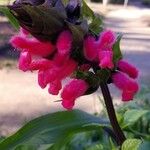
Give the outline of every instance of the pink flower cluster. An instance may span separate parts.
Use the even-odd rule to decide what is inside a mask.
[[[62,89],[62,80],[69,76],[77,69],[78,63],[75,61],[70,57],[72,44],[72,34],[67,30],[63,31],[58,37],[57,41],[55,45],[53,43],[49,42],[42,42],[32,37],[32,39],[30,36],[28,32],[23,29],[22,28],[19,34],[12,37],[10,41],[13,47],[14,47],[21,51],[19,61],[19,69],[23,71],[31,71],[38,70],[38,82],[41,88],[46,88],[47,85],[49,94],[58,95],[60,90]],[[74,105],[75,99],[84,94],[88,88],[90,86],[83,80],[73,79],[70,83],[65,86],[61,94],[62,100],[62,105],[67,109],[71,109]],[[51,57],[52,56],[54,57],[51,59],[47,59],[47,57]]]
[[[84,44],[84,54],[87,60],[88,59],[90,61],[97,61],[99,62],[99,66],[102,68],[107,68],[112,69],[114,67],[113,60],[113,49],[112,51],[113,46],[116,41],[116,37],[114,33],[112,31],[108,30],[104,31],[100,34],[100,35],[98,40],[94,39],[96,38],[92,36],[89,36],[85,39]]]
[[[99,69],[108,69],[113,72],[114,66],[117,65],[118,70],[115,73],[112,73],[112,78],[113,82],[122,92],[122,99],[125,101],[131,100],[138,90],[138,85],[134,79],[138,77],[138,72],[136,68],[124,60],[120,60],[117,64],[114,64],[113,59],[114,56],[113,51],[113,46],[116,41],[116,37],[115,33],[109,30],[104,31],[99,35],[98,39],[91,35],[86,36],[83,42],[83,47],[84,59],[90,62],[86,64],[84,63],[80,64],[75,60],[71,56],[73,50],[72,45],[73,47],[73,38],[72,33],[68,30],[63,31],[59,34],[55,43],[50,41],[40,41],[32,36],[28,32],[23,29],[21,29],[19,34],[12,37],[10,41],[13,47],[17,48],[20,52],[19,65],[19,69],[23,71],[31,71],[38,70],[38,83],[40,87],[44,89],[48,86],[48,92],[54,95],[58,95],[62,87],[62,82],[65,78],[70,76],[79,69],[84,72],[88,72],[92,65],[90,64],[93,63],[98,63]],[[76,79],[75,77],[67,84],[66,84],[61,93],[62,103],[63,107],[69,110],[71,110],[73,107],[77,98],[85,94],[88,89],[90,88],[90,84],[84,79],[80,78]]]
[[[93,36],[89,36],[85,39],[84,44],[84,54],[87,60],[88,59],[90,61],[94,61],[99,63],[99,67],[103,69],[103,68],[112,69],[114,68],[113,57],[113,45],[114,45],[116,41],[116,37],[115,33],[109,30],[107,30],[102,32],[97,41]],[[112,75],[112,79],[114,84],[121,90],[122,90],[122,99],[123,101],[127,101],[132,100],[134,96],[137,92],[139,88],[137,82],[134,80],[132,79],[136,79],[138,76],[138,72],[136,68],[134,66],[123,60],[121,60],[116,64],[118,68],[118,71]]]

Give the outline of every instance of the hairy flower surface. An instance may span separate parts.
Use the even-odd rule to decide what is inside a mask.
[[[122,90],[122,99],[123,101],[127,101],[132,100],[134,96],[138,91],[139,88],[137,82],[130,78],[125,74],[120,72],[115,73],[112,77],[113,81],[113,82],[116,86],[117,87],[121,90]]]
[[[29,70],[29,68],[31,61],[31,57],[30,53],[25,51],[26,52],[21,52],[19,60],[19,69],[25,72],[25,71]]]
[[[136,67],[134,67],[131,63],[130,65],[127,61],[121,60],[119,62],[118,60],[117,68],[118,66],[119,70],[127,74],[132,78],[134,78],[134,79],[138,77],[138,69],[137,71]]]
[[[99,54],[99,58],[100,62],[99,66],[102,68],[107,68],[111,69],[115,66],[114,65],[112,61],[113,57],[113,52],[108,50],[109,51],[104,50],[106,51],[100,51]]]
[[[87,90],[89,86],[84,80],[76,79],[73,80],[68,84],[65,86],[61,94],[62,99],[62,103],[63,107],[69,110],[73,108],[74,104],[76,99],[81,96],[84,95],[84,94]]]
[[[60,34],[58,37],[56,46],[58,51],[58,53],[62,54],[63,55],[70,53],[72,44],[72,39],[73,41],[71,33],[69,32],[71,31],[66,31],[68,30],[64,31],[61,33]]]
[[[10,42],[12,45],[14,47],[20,50],[25,50],[34,55],[43,56],[43,57],[46,56],[50,55],[52,52],[53,54],[53,52],[55,48],[52,44],[51,42],[42,42],[34,38],[30,38],[26,37],[21,34],[15,36],[13,36],[10,41]]]
[[[86,59],[92,61],[96,59],[97,55],[97,45],[94,37],[93,36],[89,36],[85,38],[84,43],[84,55]]]
[[[116,36],[115,33],[110,30],[106,30],[101,33],[100,34],[98,43],[98,47],[100,50],[111,49],[116,40]]]

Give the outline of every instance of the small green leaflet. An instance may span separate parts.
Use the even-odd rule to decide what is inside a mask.
[[[2,6],[0,8],[0,12],[2,12],[8,19],[14,28],[17,30],[19,29],[19,23],[16,18],[12,15],[9,9],[9,8]]]

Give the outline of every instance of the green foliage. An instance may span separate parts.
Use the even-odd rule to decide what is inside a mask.
[[[90,8],[85,2],[84,0],[81,1],[83,2],[81,11],[82,17],[83,19],[87,19],[88,20],[89,28],[89,32],[90,30],[93,34],[97,35],[101,32],[99,31],[102,31],[102,19],[100,15],[96,14],[94,14],[94,13]]]
[[[108,122],[103,120],[98,117],[94,116],[78,110],[73,111],[65,112],[59,112],[51,114],[46,115],[33,120],[28,123],[16,133],[8,138],[4,139],[0,142],[0,149],[21,150],[81,150],[119,150],[116,143],[115,143],[113,138],[111,138],[109,132],[105,132],[105,127],[110,130]],[[127,138],[127,139],[122,146],[121,150],[149,150],[150,144],[150,126],[149,128],[150,117],[149,113],[150,103],[147,103],[147,97],[145,100],[143,97],[141,104],[141,97],[146,96],[149,92],[148,88],[143,89],[145,90],[141,90],[141,91],[136,100],[123,105],[117,108],[117,118],[119,118],[119,122]]]
[[[2,12],[8,19],[14,28],[17,30],[19,29],[19,24],[16,18],[12,15],[10,11],[7,7],[1,6],[0,8],[0,12]]]
[[[89,29],[93,34],[98,35],[99,35],[99,34],[102,30],[102,18],[101,20],[100,16],[96,16],[98,17],[95,17],[91,23],[90,22]]]
[[[123,144],[121,148],[121,150],[138,150],[138,148],[142,142],[141,140],[137,139],[127,139]]]
[[[119,35],[116,42],[113,47],[113,59],[114,63],[118,62],[122,57],[122,55],[120,47],[120,42],[122,37],[123,36]]]
[[[23,149],[38,148],[43,144],[53,144],[52,148],[57,150],[61,147],[65,146],[65,143],[69,141],[70,139],[75,133],[88,131],[93,130],[100,130],[102,126],[105,126],[107,122],[99,118],[78,110],[74,110],[74,111],[67,112],[67,111],[50,114],[37,118],[33,120],[28,123],[18,131],[18,132],[4,140],[0,143],[0,149],[19,149]]]
[[[88,31],[88,25],[86,21],[87,20],[83,21],[80,25],[75,25],[68,22],[67,23],[67,24],[73,35],[73,40],[74,38],[73,42],[74,40],[74,45],[82,44],[84,37],[87,33]]]
[[[137,122],[142,116],[149,112],[150,112],[150,111],[146,110],[133,109],[126,111],[124,114],[124,124],[127,126],[132,125],[132,124]]]

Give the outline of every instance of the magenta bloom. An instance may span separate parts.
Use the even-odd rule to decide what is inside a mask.
[[[48,84],[56,81],[56,80],[60,81],[64,79],[68,76],[72,74],[75,70],[77,66],[77,64],[74,60],[70,59],[69,59],[61,66],[56,66],[54,62],[52,66],[51,65],[49,69],[39,71],[38,76],[38,82],[41,88],[45,88],[47,85]]]
[[[61,90],[62,86],[62,85],[60,80],[56,80],[52,82],[51,82],[49,86],[49,89],[48,90],[50,94],[54,95],[58,95],[60,90]]]
[[[115,33],[110,30],[105,30],[107,31],[102,31],[104,32],[100,33],[100,35],[98,43],[98,49],[102,50],[100,49],[102,49],[106,50],[104,49],[112,49],[112,47],[116,40],[116,36]]]
[[[72,35],[70,32],[71,31],[66,30],[61,33],[60,34],[58,37],[56,46],[58,51],[58,53],[62,54],[65,55],[63,54],[68,54],[70,52],[72,45],[72,40],[73,42]]]
[[[29,38],[22,35],[24,34],[20,34],[20,35],[13,36],[10,41],[10,42],[12,45],[14,47],[21,50],[21,51],[24,50],[25,50],[34,55],[43,56],[47,56],[51,54],[52,54],[55,49],[55,48],[51,42],[42,42],[34,38]]]
[[[121,90],[122,90],[122,100],[124,101],[128,101],[133,99],[134,95],[138,92],[139,88],[138,84],[137,83],[137,82],[130,78],[125,74],[120,72],[116,72],[118,73],[113,74],[112,78],[113,80],[113,82],[116,86],[117,87]]]
[[[107,68],[112,69],[114,67],[113,60],[113,52],[108,50],[106,51],[100,51],[99,54],[99,58],[100,64],[98,65],[102,68]]]
[[[19,60],[19,66],[18,64],[19,69],[25,72],[25,71],[29,70],[29,68],[31,61],[31,57],[30,53],[25,51],[26,52],[21,52]]]
[[[81,96],[84,95],[84,94],[87,90],[89,86],[84,80],[78,79],[73,79],[70,83],[65,86],[61,94],[62,99],[62,103],[63,107],[69,110],[71,110],[73,107],[76,99]]]
[[[135,68],[137,67],[135,67],[127,62],[128,61],[120,60],[117,65],[117,66],[119,69],[121,71],[127,74],[132,78],[134,78],[134,79],[138,77],[138,70]]]
[[[47,86],[48,82],[47,83],[48,77],[48,75],[46,71],[40,70],[39,69],[38,76],[38,82],[39,86],[43,89]]]
[[[37,60],[33,60],[30,65],[29,68],[29,70],[33,71],[36,70],[45,70],[51,68],[53,64],[54,63],[50,60],[42,58],[42,59]]]
[[[88,36],[84,41],[84,55],[86,59],[92,61],[96,59],[97,55],[97,44],[94,37],[92,36]]]

